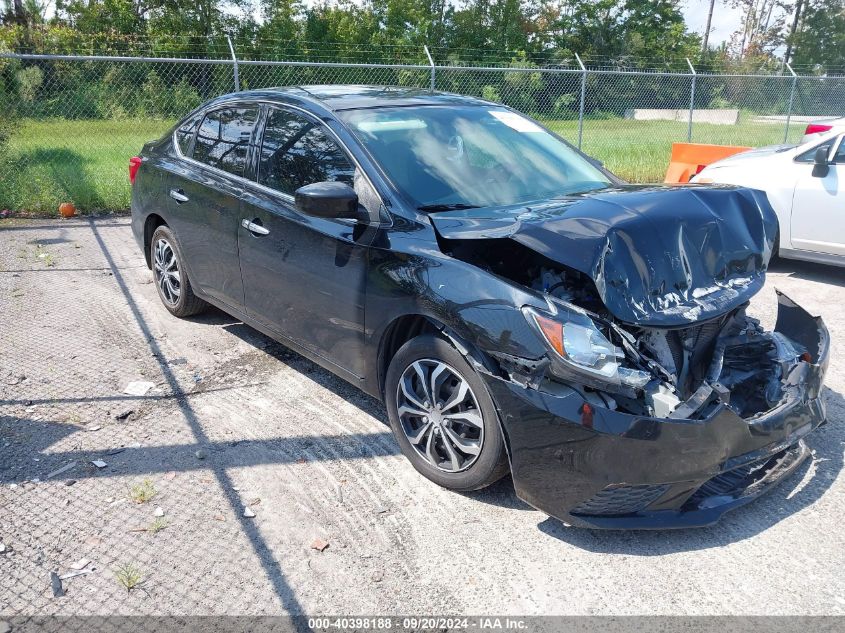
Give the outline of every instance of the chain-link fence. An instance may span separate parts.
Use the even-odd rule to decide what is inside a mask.
[[[672,141],[758,146],[799,140],[807,120],[845,115],[845,77],[797,76],[786,66],[782,75],[734,75],[697,73],[690,63],[688,73],[629,71],[576,67],[536,67],[527,63],[493,67],[404,64],[352,64],[221,59],[187,59],[20,54],[0,53],[0,167],[0,209],[51,211],[62,201],[72,201],[83,209],[125,209],[129,202],[126,162],[147,141],[158,137],[189,110],[211,97],[235,90],[310,84],[374,84],[428,88],[476,96],[508,105],[536,118],[629,181],[661,181],[667,166]]]

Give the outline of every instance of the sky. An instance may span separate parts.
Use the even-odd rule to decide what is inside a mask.
[[[742,13],[740,9],[733,8],[723,0],[716,0],[711,25],[711,31],[709,46],[714,47],[730,39],[731,35],[740,28]],[[688,30],[703,35],[706,25],[707,16],[709,8],[709,0],[686,0],[683,4],[683,11]]]

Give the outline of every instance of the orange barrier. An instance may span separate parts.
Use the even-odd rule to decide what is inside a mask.
[[[698,173],[707,165],[732,155],[751,149],[750,147],[738,146],[730,146],[694,143],[673,143],[672,148],[670,163],[663,183],[684,183],[689,182],[690,177]]]

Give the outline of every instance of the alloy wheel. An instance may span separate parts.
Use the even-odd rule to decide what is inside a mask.
[[[477,399],[469,384],[455,369],[439,360],[431,359],[422,359],[414,362],[406,368],[401,377],[397,389],[397,412],[402,429],[410,443],[421,458],[439,470],[452,473],[467,470],[477,459],[483,446],[484,430],[482,415]]]
[[[161,238],[156,241],[153,252],[153,262],[154,276],[160,292],[162,299],[173,307],[178,303],[181,292],[181,277],[175,252],[172,246],[167,239]]]

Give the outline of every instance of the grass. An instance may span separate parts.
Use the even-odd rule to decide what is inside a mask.
[[[46,250],[42,245],[38,244],[36,247],[35,257],[40,261],[47,267],[53,267],[56,265],[56,261],[54,255],[46,251]]]
[[[137,504],[142,504],[147,502],[156,496],[156,490],[151,480],[146,479],[139,484],[131,485],[129,492],[129,496],[132,501]]]
[[[140,119],[120,121],[24,120],[13,134],[7,147],[0,151],[0,209],[55,215],[60,202],[70,201],[75,203],[80,212],[126,210],[129,205],[128,159],[139,152],[144,143],[160,137],[173,123],[169,121]],[[662,182],[668,164],[672,141],[686,141],[687,123],[671,121],[634,121],[619,119],[585,120],[582,150],[605,163],[607,168],[630,182]],[[783,125],[752,123],[750,115],[744,113],[740,123],[732,126],[694,123],[693,142],[758,146],[783,142]],[[578,121],[547,119],[543,122],[572,143],[577,143]],[[801,136],[803,125],[792,124],[789,139],[795,141]]]
[[[140,584],[142,580],[142,575],[139,569],[132,563],[125,563],[113,572],[118,581],[128,592]]]
[[[166,519],[162,517],[157,517],[151,524],[147,530],[150,534],[155,534],[164,529],[169,525]]]
[[[610,171],[631,182],[662,182],[669,163],[672,142],[686,142],[688,123],[671,121],[636,121],[621,119],[603,120],[585,120],[583,132],[582,150],[589,155],[601,160]],[[755,147],[783,143],[784,126],[740,120],[737,125],[693,124],[692,142],[726,145],[741,145]],[[543,120],[544,124],[572,143],[577,145],[578,121]],[[790,127],[790,142],[797,142],[802,135],[804,126],[794,123]]]
[[[0,150],[0,209],[57,215],[58,205],[63,202],[74,202],[81,213],[102,210],[125,210],[129,207],[130,185],[128,179],[128,159],[139,152],[144,143],[160,137],[173,123],[169,121],[152,120],[98,121],[52,120],[42,121],[24,120],[14,131],[7,146]]]

